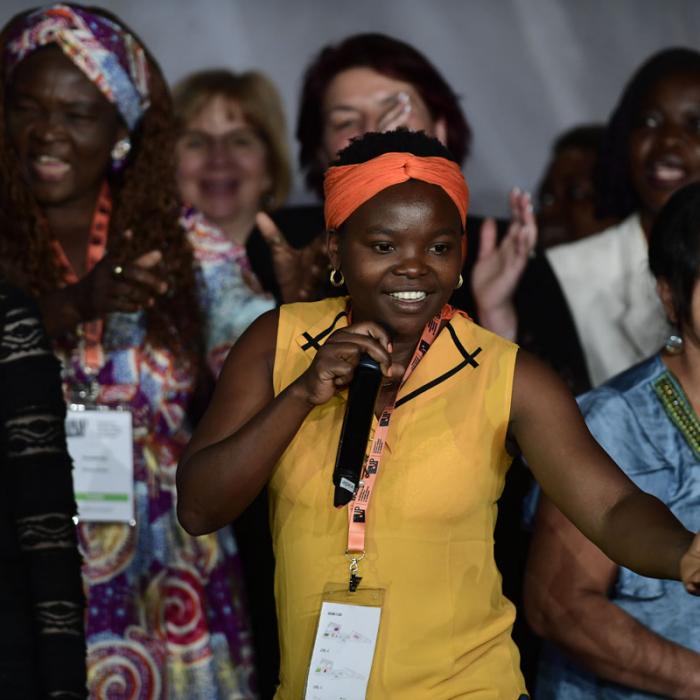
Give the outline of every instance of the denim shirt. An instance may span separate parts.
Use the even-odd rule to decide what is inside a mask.
[[[658,354],[612,379],[600,387],[580,397],[579,403],[591,433],[611,457],[639,487],[661,499],[685,526],[695,533],[700,527],[700,425],[679,384],[666,368]],[[645,626],[663,637],[700,653],[700,601],[687,593],[680,582],[647,578],[621,566],[618,577],[610,597],[613,602]],[[541,658],[535,700],[563,699],[568,700],[638,700],[662,697],[620,686],[597,678],[570,661],[551,644],[546,643]],[[682,430],[681,423],[691,427]]]

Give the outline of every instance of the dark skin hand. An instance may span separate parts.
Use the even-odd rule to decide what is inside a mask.
[[[312,408],[325,402],[350,381],[361,352],[368,352],[381,366],[387,380],[394,382],[402,375],[425,324],[445,304],[461,268],[460,229],[451,200],[437,188],[412,181],[386,189],[361,206],[348,220],[342,233],[329,236],[329,255],[334,264],[342,265],[352,297],[354,324],[331,335],[308,369],[275,397],[273,375],[278,312],[270,312],[256,321],[233,347],[220,378],[212,401],[178,467],[178,516],[185,529],[197,535],[225,526],[252,501],[268,480],[279,459]],[[651,576],[684,579],[689,592],[700,592],[700,540],[684,529],[660,501],[640,491],[608,457],[591,437],[574,401],[563,382],[541,362],[521,350],[516,364],[507,441],[519,446],[545,492],[582,531],[619,563]],[[403,300],[400,295],[408,289],[422,297],[413,301]],[[386,391],[375,411],[391,398],[396,387]],[[391,342],[384,328],[391,327]]]
[[[154,306],[157,296],[167,293],[168,286],[158,268],[163,259],[160,251],[153,250],[137,258],[132,263],[118,263],[114,257],[107,255],[86,275],[75,284],[45,294],[38,300],[47,332],[53,338],[73,330],[79,323],[104,317],[107,313],[118,312],[131,313]],[[122,271],[115,275],[115,268]]]
[[[75,284],[44,294],[39,301],[47,333],[54,338],[74,330],[79,323],[102,317],[109,312],[132,312],[153,306],[157,297],[167,292],[168,286],[160,269],[162,253],[154,249],[133,260],[122,260],[109,253],[88,272],[86,253],[93,213],[111,161],[111,150],[115,142],[126,135],[126,130],[115,108],[77,67],[55,45],[33,53],[17,67],[8,91],[7,119],[8,133],[19,162],[22,173],[45,217],[52,235],[61,245],[73,269],[81,280]],[[128,230],[122,235],[129,240],[133,234]]]
[[[302,249],[292,247],[270,216],[264,212],[259,212],[256,216],[256,224],[263,238],[269,246],[276,278],[279,286],[283,302],[288,303],[318,299],[329,271],[328,266],[329,261],[324,236],[319,236]]]

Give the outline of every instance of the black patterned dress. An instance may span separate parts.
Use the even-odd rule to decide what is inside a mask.
[[[80,572],[81,563],[72,516],[75,512],[71,475],[71,462],[66,450],[64,427],[65,408],[62,397],[59,364],[52,353],[41,325],[35,304],[11,287],[0,283],[0,475],[2,479],[0,499],[0,697],[4,700],[31,700],[35,698],[61,700],[86,697],[85,644],[83,625],[84,601]]]

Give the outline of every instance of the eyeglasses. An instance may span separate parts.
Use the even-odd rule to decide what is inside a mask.
[[[178,142],[178,148],[181,153],[204,158],[210,158],[222,155],[233,158],[242,158],[263,153],[265,149],[265,144],[257,131],[251,128],[242,128],[232,130],[220,135],[215,135],[197,130],[185,131]]]

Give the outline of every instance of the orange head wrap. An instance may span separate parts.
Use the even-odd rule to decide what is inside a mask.
[[[324,214],[327,229],[337,229],[358,208],[376,194],[389,187],[413,179],[440,186],[453,201],[459,212],[463,228],[466,226],[466,217],[469,195],[467,185],[459,167],[454,162],[442,157],[420,157],[406,152],[393,152],[383,154],[364,163],[331,167],[326,172],[324,182],[325,201]]]

